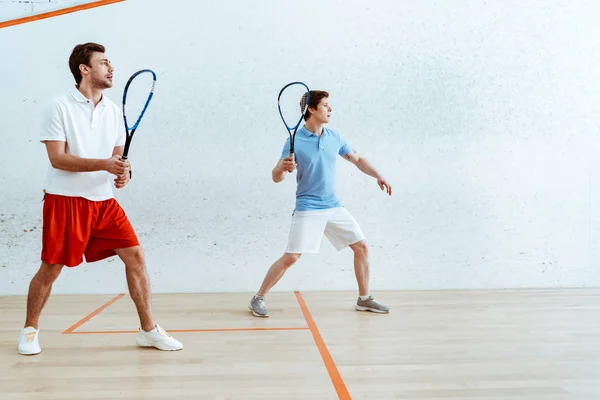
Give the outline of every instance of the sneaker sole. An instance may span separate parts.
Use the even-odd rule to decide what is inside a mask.
[[[248,308],[253,315],[253,316],[261,318],[268,318],[269,316],[269,314],[263,315],[259,314],[254,311],[250,305],[249,304]]]
[[[378,309],[361,306],[358,306],[358,305],[354,308],[358,311],[368,311],[376,313],[380,313],[385,314],[389,313],[389,311],[380,310]]]
[[[37,352],[23,352],[20,350],[19,349],[19,354],[29,356],[36,355],[41,353],[41,350]]]
[[[184,347],[175,348],[163,346],[162,345],[152,344],[148,342],[142,338],[137,338],[136,340],[136,344],[141,347],[153,347],[163,351],[178,351],[182,349]]]

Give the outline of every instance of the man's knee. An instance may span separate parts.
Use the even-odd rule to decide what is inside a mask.
[[[49,264],[43,261],[38,272],[38,276],[46,283],[52,284],[58,277],[62,271],[63,265],[61,264]]]
[[[284,267],[288,268],[295,264],[301,256],[301,254],[295,253],[285,253],[283,257],[282,256]]]
[[[368,246],[365,239],[360,241],[350,246],[353,251],[358,255],[365,255],[365,257],[368,253]]]
[[[137,246],[133,248],[132,249],[132,257],[135,263],[139,265],[145,265],[145,257],[144,252],[141,246]]]
[[[141,246],[136,246],[128,248],[115,250],[120,257],[125,263],[128,268],[132,268],[143,269],[145,266],[145,259],[144,252]]]

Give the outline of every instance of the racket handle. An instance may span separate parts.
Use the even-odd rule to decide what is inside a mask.
[[[123,161],[127,161],[127,156],[121,156],[121,160]],[[131,180],[132,177],[132,170],[130,168],[129,174]]]

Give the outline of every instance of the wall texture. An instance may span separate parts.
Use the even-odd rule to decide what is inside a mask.
[[[96,0],[0,0],[0,22],[36,15],[48,12],[60,10],[65,8],[93,3]]]
[[[73,45],[87,41],[102,42],[115,68],[115,86],[105,93],[118,103],[127,78],[138,69],[151,68],[159,74],[155,98],[135,138],[130,157],[136,173],[128,188],[115,192],[135,226],[145,249],[153,287],[156,292],[218,291],[256,291],[268,267],[284,251],[294,203],[294,176],[276,185],[269,178],[287,135],[276,108],[276,96],[282,85],[295,79],[331,93],[332,123],[360,153],[370,159],[394,187],[393,197],[383,196],[374,180],[340,158],[338,164],[338,194],[369,237],[372,266],[372,290],[600,286],[600,175],[599,171],[600,83],[600,3],[589,1],[457,1],[453,3],[384,1],[262,1],[226,0],[221,2],[130,0],[117,4],[0,30],[2,88],[0,101],[0,294],[24,294],[40,260],[42,190],[48,163],[43,145],[37,140],[42,108],[52,95],[71,88],[72,80],[66,63]],[[355,289],[351,250],[336,252],[325,238],[320,255],[305,255],[273,290]],[[122,262],[113,259],[64,271],[53,293],[113,293],[127,290]]]

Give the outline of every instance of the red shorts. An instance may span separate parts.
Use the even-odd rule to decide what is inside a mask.
[[[137,237],[124,211],[114,198],[103,201],[92,201],[79,197],[71,197],[49,194],[44,197],[41,260],[49,264],[59,264],[71,267],[77,266],[83,262],[84,255],[86,262],[95,262],[116,255],[115,249],[131,247],[139,245]]]

